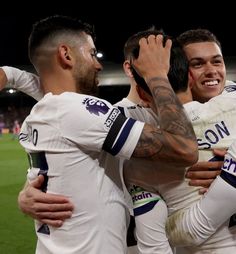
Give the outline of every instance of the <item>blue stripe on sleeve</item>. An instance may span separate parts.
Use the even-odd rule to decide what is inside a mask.
[[[135,120],[131,118],[129,118],[122,131],[118,139],[113,147],[111,148],[110,153],[115,156],[116,155],[118,154],[126,141],[129,134],[133,126],[136,121],[137,120]]]

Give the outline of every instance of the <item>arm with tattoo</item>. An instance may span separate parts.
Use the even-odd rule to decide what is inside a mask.
[[[175,94],[168,80],[167,75],[169,68],[171,41],[167,40],[166,45],[163,47],[161,35],[155,36],[151,35],[146,39],[144,38],[140,40],[140,48],[139,57],[133,60],[133,66],[137,71],[145,80],[152,94],[153,102],[159,123],[155,126],[153,126],[146,124],[142,133],[139,141],[133,155],[135,157],[145,157],[149,156],[150,159],[161,162],[166,161],[176,166],[189,166],[196,162],[198,155],[196,138],[191,123],[187,117],[181,104]]]

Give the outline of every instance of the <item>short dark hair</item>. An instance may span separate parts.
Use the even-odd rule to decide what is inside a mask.
[[[215,42],[219,47],[221,50],[221,44],[217,38],[213,33],[206,29],[203,29],[199,28],[197,29],[187,30],[178,36],[177,39],[181,46],[183,47],[187,45],[192,43],[205,42]]]
[[[158,30],[153,26],[149,28],[149,29],[141,31],[129,37],[124,46],[124,57],[126,60],[130,60],[138,58],[140,45],[139,47],[139,42],[141,38],[146,38],[150,35],[157,35],[161,34],[164,35],[164,34],[163,30]],[[132,68],[132,73],[137,84],[143,88],[144,90],[150,94],[152,94],[151,93],[144,79],[140,76],[138,74],[135,70],[136,69]]]
[[[168,78],[172,87],[175,92],[186,91],[188,86],[188,71],[189,67],[187,58],[182,48],[176,40],[172,40],[172,44],[170,60],[170,68],[168,74]],[[164,43],[169,36],[165,34],[163,30],[158,30],[154,28],[156,27],[151,27],[150,29],[139,32],[129,37],[125,44],[124,49],[124,55],[125,59],[137,58],[139,53],[139,40],[144,37],[146,38],[150,35],[156,35],[160,34],[164,35]],[[150,94],[151,93],[144,79],[140,76],[138,74],[134,69],[132,69],[133,75],[136,82],[140,87]]]
[[[124,58],[127,59],[136,58],[138,57],[139,47],[139,40],[144,37],[146,38],[150,35],[156,35],[160,34],[165,35],[163,30],[162,29],[158,30],[153,26],[148,29],[143,31],[141,31],[129,37],[126,42],[124,46]]]
[[[173,41],[171,50],[170,61],[170,68],[168,74],[168,78],[171,85],[175,93],[187,91],[188,86],[188,80],[189,66],[189,62],[186,55],[184,51],[177,41]]]
[[[35,51],[44,41],[62,32],[66,33],[83,32],[90,35],[95,41],[95,35],[93,26],[80,20],[79,19],[66,16],[58,15],[54,15],[40,20],[34,24],[33,25],[31,33],[29,37],[28,46],[28,52],[30,60],[34,57]]]

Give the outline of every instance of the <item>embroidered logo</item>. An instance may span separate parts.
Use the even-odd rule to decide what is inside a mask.
[[[83,101],[83,105],[84,104],[86,105],[86,109],[92,114],[99,115],[99,113],[106,114],[108,112],[109,108],[103,101],[95,98],[87,98]]]

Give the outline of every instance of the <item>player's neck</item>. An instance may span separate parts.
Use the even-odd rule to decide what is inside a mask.
[[[47,75],[43,77],[40,77],[40,82],[44,92],[44,94],[51,92],[53,94],[58,95],[65,92],[78,92],[76,88],[76,86],[75,82],[72,77],[68,76],[66,76]]]
[[[178,91],[177,96],[182,104],[188,103],[189,102],[193,100],[192,95],[190,90],[188,90],[184,92],[179,92]]]
[[[136,90],[136,87],[131,85],[130,88],[129,94],[128,94],[126,98],[135,104],[139,104],[139,103],[141,100]]]

